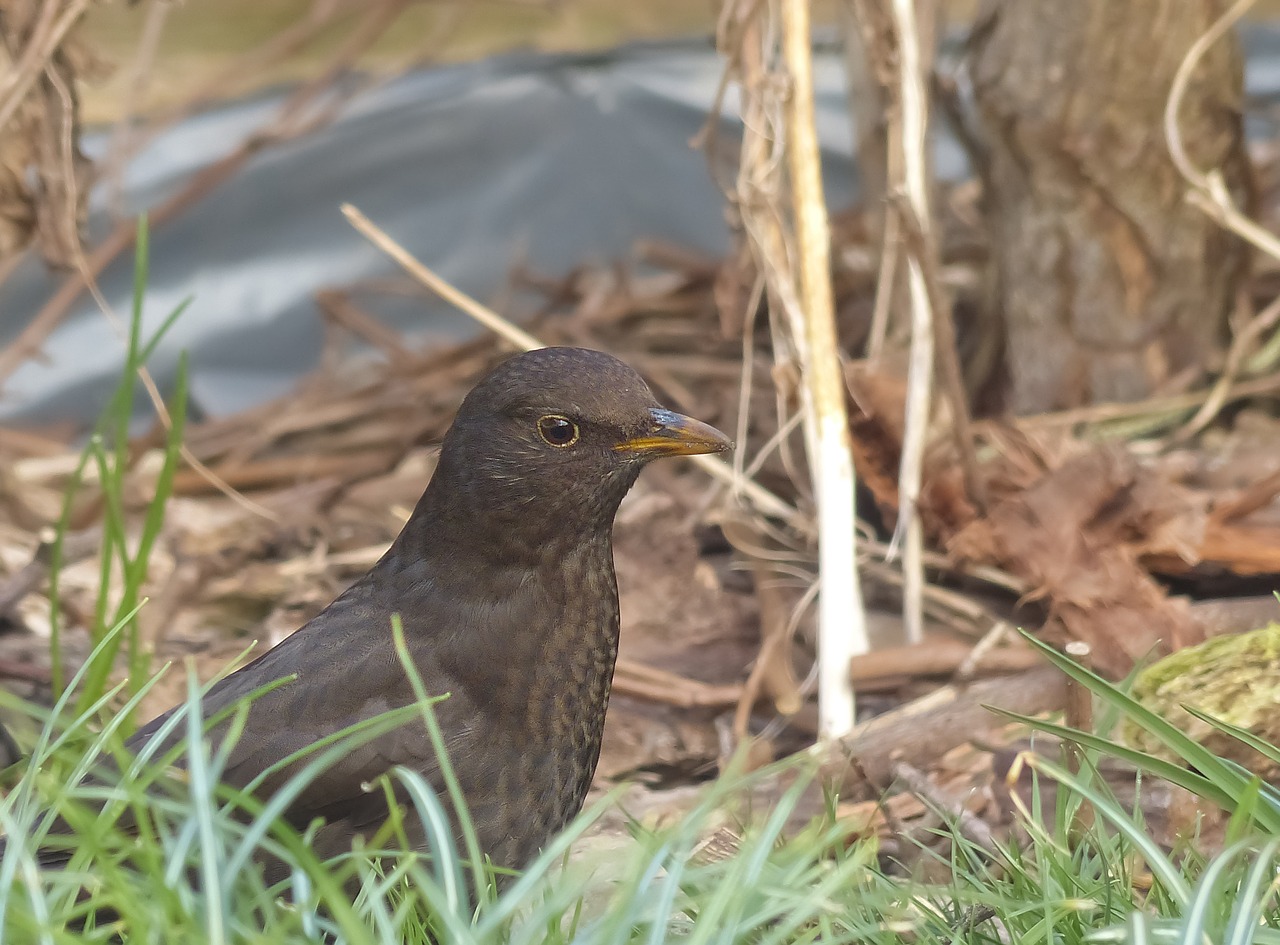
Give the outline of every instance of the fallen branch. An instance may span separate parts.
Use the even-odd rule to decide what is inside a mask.
[[[926,768],[956,746],[969,743],[991,729],[1003,727],[1008,721],[989,710],[988,706],[1023,715],[1033,715],[1062,709],[1066,696],[1066,677],[1054,667],[1042,665],[1016,675],[984,680],[965,686],[946,686],[859,726],[848,737],[814,749],[827,776],[856,792],[859,780],[849,762],[854,758],[873,792],[883,791],[890,783],[899,762]]]
[[[719,685],[706,683],[620,657],[616,664],[613,685],[613,693],[686,709],[727,709],[739,701],[743,688],[741,684]]]
[[[875,686],[876,681],[890,677],[917,679],[922,677],[951,675],[962,668],[974,650],[973,646],[962,641],[930,634],[922,643],[878,650],[854,658],[850,670],[853,681],[860,686]],[[1004,674],[1029,670],[1041,662],[1035,651],[1024,645],[992,648],[974,663],[972,673],[977,675]]]

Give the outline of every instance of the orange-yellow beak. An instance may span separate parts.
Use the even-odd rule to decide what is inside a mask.
[[[669,410],[654,408],[650,412],[653,423],[651,430],[617,445],[613,449],[622,452],[628,452],[654,458],[666,456],[693,455],[726,451],[733,447],[733,443],[722,432],[702,422]]]

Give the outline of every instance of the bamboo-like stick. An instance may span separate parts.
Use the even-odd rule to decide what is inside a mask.
[[[916,508],[921,488],[923,460],[931,401],[934,354],[934,337],[931,306],[920,251],[908,251],[908,285],[912,327],[904,441],[899,476],[899,537],[903,546],[904,596],[903,615],[907,641],[913,643],[923,640],[923,531]],[[914,0],[893,0],[891,12],[898,41],[900,123],[904,196],[915,214],[926,244],[930,231],[926,148],[927,102]]]
[[[850,674],[851,658],[869,650],[857,571],[855,548],[854,478],[835,319],[830,266],[830,231],[824,196],[814,110],[809,0],[782,0],[782,49],[792,81],[787,111],[787,160],[796,232],[799,298],[798,323],[793,325],[793,343],[801,360],[803,393],[811,408],[806,415],[806,441],[818,504],[820,589],[818,606],[819,694],[819,736],[830,739],[848,735],[854,725],[854,697]]]

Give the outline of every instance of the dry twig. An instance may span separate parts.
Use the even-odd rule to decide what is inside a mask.
[[[818,652],[819,726],[822,737],[838,738],[850,732],[854,722],[854,696],[848,669],[852,657],[869,649],[857,567],[853,469],[831,283],[829,226],[824,198],[814,112],[809,0],[782,0],[783,50],[792,85],[786,119],[788,164],[796,239],[799,306],[788,306],[793,344],[799,356],[803,397],[806,404],[806,437],[811,473],[818,502],[819,542]]]
[[[1280,240],[1238,209],[1220,169],[1203,170],[1195,166],[1188,153],[1180,130],[1178,115],[1197,66],[1207,51],[1227,34],[1257,0],[1237,0],[1194,44],[1180,64],[1172,83],[1164,114],[1164,130],[1172,161],[1191,188],[1186,198],[1211,218],[1274,259],[1280,260]]]
[[[934,318],[925,277],[928,256],[907,248],[909,298],[912,324],[905,428],[899,477],[899,518],[895,538],[903,545],[904,597],[904,620],[908,642],[916,642],[923,638],[923,528],[917,512],[923,474],[923,461],[931,409],[934,360]],[[902,153],[902,179],[890,182],[891,190],[903,193],[918,222],[923,245],[928,246],[931,236],[926,148],[927,114],[927,90],[914,0],[893,0],[891,8],[898,53],[898,99],[901,110],[901,139],[890,144]]]

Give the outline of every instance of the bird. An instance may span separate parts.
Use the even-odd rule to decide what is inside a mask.
[[[225,714],[206,734],[215,753],[230,728],[226,710],[272,684],[280,683],[254,699],[219,776],[223,782],[270,798],[308,759],[279,766],[296,752],[365,720],[419,701],[392,640],[393,615],[400,620],[411,665],[430,696],[444,696],[433,709],[482,854],[503,870],[520,870],[580,811],[597,765],[619,641],[619,604],[612,550],[612,527],[620,504],[646,464],[657,458],[720,452],[733,447],[728,438],[710,425],[661,407],[638,372],[610,354],[581,348],[547,347],[516,355],[498,365],[467,394],[443,440],[436,468],[404,528],[376,564],[315,617],[266,653],[212,685],[199,704],[205,721]],[[312,827],[312,848],[323,858],[339,855],[380,828],[390,812],[386,792],[368,787],[397,765],[412,769],[447,798],[441,766],[421,716],[355,746],[313,779],[289,803],[283,817],[300,830]],[[134,754],[149,746],[165,753],[184,739],[186,724],[168,725],[178,706],[141,727],[125,744]]]

